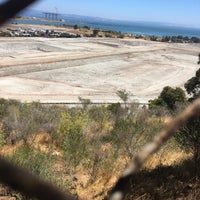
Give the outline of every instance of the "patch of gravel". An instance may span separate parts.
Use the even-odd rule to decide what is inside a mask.
[[[1,38],[0,45],[0,97],[5,98],[14,98],[23,101],[62,102],[78,101],[79,96],[92,99],[93,101],[104,102],[116,102],[120,100],[116,95],[116,91],[120,89],[125,89],[132,93],[132,99],[142,102],[148,102],[148,100],[157,97],[164,86],[182,87],[187,80],[194,75],[199,66],[196,64],[199,47],[191,44],[175,44],[163,43],[132,39],[85,38],[68,39],[32,38],[25,38],[25,40],[17,38],[6,38],[5,40]],[[14,46],[10,46],[14,41]]]

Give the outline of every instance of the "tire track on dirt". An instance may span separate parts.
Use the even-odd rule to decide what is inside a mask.
[[[84,55],[76,54],[70,57],[66,57],[66,52],[56,52],[38,54],[36,55],[37,57],[33,59],[30,55],[26,57],[26,60],[17,62],[15,63],[15,59],[11,58],[9,58],[13,60],[11,63],[4,64],[3,65],[1,60],[0,63],[0,77],[9,76],[14,76],[16,75],[37,72],[46,71],[71,67],[81,66],[82,65],[101,62],[106,62],[113,59],[118,60],[127,58],[127,56],[131,56],[136,55],[139,53],[149,53],[149,51],[153,52],[154,51],[166,50],[166,48],[162,47],[154,47],[152,50],[152,47],[147,48],[143,49],[142,48],[134,50],[129,50],[117,52],[116,51],[109,53],[96,53],[91,55],[91,53]],[[33,60],[29,60],[30,57]]]

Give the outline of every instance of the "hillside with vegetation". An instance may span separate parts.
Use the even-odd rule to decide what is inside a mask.
[[[69,108],[65,106],[59,106],[40,104],[39,102],[27,103],[22,103],[15,100],[0,99],[0,139],[1,155],[20,166],[24,167],[30,170],[34,173],[55,184],[64,191],[68,190],[81,199],[103,199],[117,179],[125,165],[129,162],[145,143],[149,142],[154,136],[159,131],[165,126],[169,119],[185,108],[188,104],[199,96],[200,82],[199,84],[200,69],[185,85],[188,96],[182,88],[173,88],[166,86],[157,98],[149,102],[149,108],[145,107],[139,107],[136,102],[128,103],[130,93],[125,90],[120,90],[116,93],[124,103],[123,104],[117,103],[105,106],[95,106],[89,99],[79,98],[82,105],[81,107]],[[200,151],[200,118],[196,118],[189,121],[164,147],[145,164],[144,168],[127,184],[127,195],[125,199],[200,199],[200,194],[199,179],[200,175],[199,171]],[[15,199],[31,199],[15,192],[1,185],[0,196],[9,196]]]

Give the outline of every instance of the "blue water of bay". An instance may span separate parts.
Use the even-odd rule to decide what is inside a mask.
[[[30,24],[59,25],[63,26],[64,25],[68,25],[72,26],[76,25],[81,26],[87,26],[92,28],[117,31],[123,33],[136,34],[143,35],[166,36],[176,36],[180,35],[186,37],[196,37],[200,38],[200,28],[197,28],[180,26],[169,24],[154,22],[140,22],[142,21],[135,22],[127,21],[113,20],[91,17],[75,15],[58,15],[58,18],[63,20],[58,21],[34,20],[13,20],[10,22],[15,23]],[[44,18],[44,16],[43,12],[35,11],[30,11],[32,12],[27,12],[23,13],[23,16],[30,17],[34,17],[42,19]]]

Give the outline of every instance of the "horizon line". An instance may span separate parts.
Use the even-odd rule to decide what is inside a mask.
[[[106,20],[122,22],[130,22],[134,23],[138,22],[143,23],[152,23],[164,25],[171,27],[175,27],[190,28],[196,29],[200,30],[200,26],[191,25],[185,24],[177,23],[162,21],[152,21],[136,19],[135,20],[121,19],[111,18],[101,17],[95,16],[85,15],[70,13],[59,13],[59,12],[56,14],[63,15],[69,15],[83,17],[94,18],[102,20]],[[31,8],[27,9],[30,10],[40,12],[46,12],[55,13],[53,12],[47,11]],[[27,10],[23,11],[26,12],[27,12]]]

